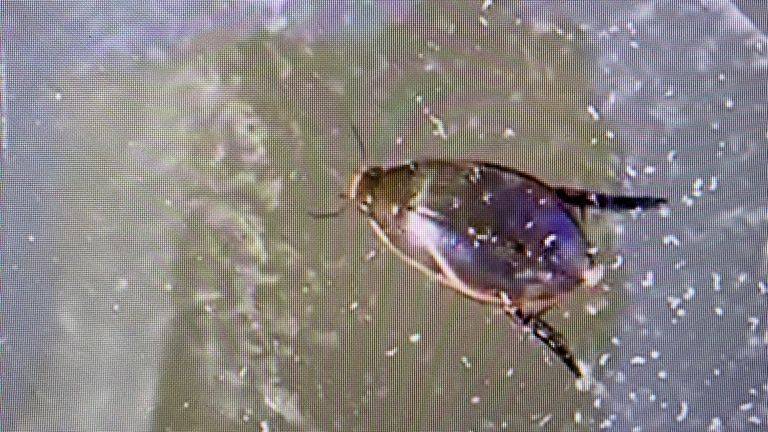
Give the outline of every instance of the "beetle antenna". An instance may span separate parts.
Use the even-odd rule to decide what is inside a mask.
[[[316,219],[320,219],[336,217],[342,214],[347,209],[350,197],[345,193],[341,193],[337,196],[345,200],[339,207],[333,210],[327,211],[312,210],[308,211],[308,215]],[[356,126],[352,124],[351,128],[359,148],[359,151],[363,167],[367,162],[367,154],[365,145]]]
[[[347,208],[348,204],[347,197],[346,193],[341,193],[337,196],[345,200],[339,207],[333,210],[328,211],[316,210],[312,210],[308,211],[308,215],[316,219],[322,219],[336,217],[342,214]]]
[[[360,165],[366,165],[368,161],[367,153],[365,145],[357,128],[355,125],[352,125],[351,128],[354,136],[358,144],[359,152],[361,158],[362,164]]]

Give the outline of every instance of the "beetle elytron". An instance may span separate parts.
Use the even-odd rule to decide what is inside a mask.
[[[488,162],[459,160],[453,161],[428,159],[410,162],[388,168],[363,165],[352,178],[346,195],[369,220],[370,225],[383,243],[404,261],[473,300],[497,306],[551,349],[578,379],[581,372],[562,335],[540,317],[564,296],[579,286],[595,286],[602,278],[604,267],[595,263],[595,253],[585,236],[575,212],[589,207],[611,210],[647,209],[667,202],[662,198],[618,196],[567,187],[551,186],[524,172]],[[363,152],[362,143],[357,131],[353,129]],[[315,216],[338,215],[338,211]]]

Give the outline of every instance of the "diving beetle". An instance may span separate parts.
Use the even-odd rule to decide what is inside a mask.
[[[649,209],[665,203],[666,199],[647,196],[631,196],[613,195],[576,188],[550,185],[525,172],[497,164],[483,161],[426,159],[409,162],[387,168],[367,165],[364,145],[357,129],[352,127],[364,162],[352,177],[344,197],[354,204],[367,218],[378,238],[402,260],[445,285],[476,301],[496,306],[520,325],[527,328],[557,356],[578,379],[583,375],[563,336],[543,319],[542,315],[577,287],[594,287],[603,278],[604,266],[595,262],[596,251],[586,238],[581,222],[587,208],[619,211]],[[343,208],[327,213],[310,213],[316,217],[337,216]]]

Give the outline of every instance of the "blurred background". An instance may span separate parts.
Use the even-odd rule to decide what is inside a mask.
[[[768,11],[760,1],[334,1],[267,0],[244,2],[2,2],[2,340],[2,425],[4,430],[321,431],[459,430],[759,431],[768,428],[768,86]],[[361,160],[350,126],[359,128],[371,161],[386,165],[422,157],[483,159],[527,171],[552,183],[668,198],[670,208],[638,214],[594,215],[586,228],[607,266],[608,293],[581,292],[546,318],[562,331],[591,377],[589,385],[578,385],[561,363],[498,312],[460,297],[405,265],[378,244],[362,216],[351,210],[332,220],[312,220],[307,211],[339,208],[338,193]]]

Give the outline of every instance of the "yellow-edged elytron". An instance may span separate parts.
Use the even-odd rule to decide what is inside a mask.
[[[578,286],[595,286],[602,278],[604,267],[595,262],[595,251],[586,238],[576,212],[591,208],[611,210],[629,210],[655,207],[665,202],[662,198],[620,196],[567,187],[551,186],[526,173],[500,165],[479,161],[419,160],[387,168],[363,165],[352,178],[346,195],[369,220],[371,226],[382,242],[404,261],[473,300],[497,306],[518,323],[526,328],[557,355],[577,378],[581,372],[562,335],[542,319],[541,315]],[[339,215],[340,211],[315,216]],[[354,129],[363,153],[362,141]]]

